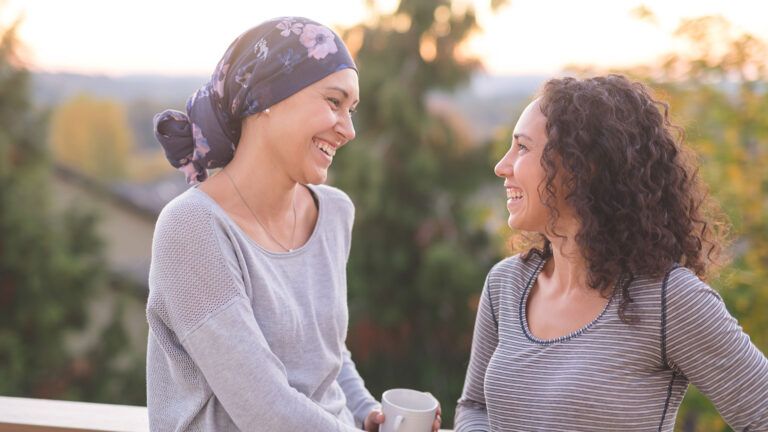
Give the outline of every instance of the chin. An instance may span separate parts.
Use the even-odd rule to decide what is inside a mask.
[[[507,222],[507,224],[511,229],[515,230],[526,231],[530,231],[530,227],[526,227],[526,224],[522,223],[518,220],[512,217],[510,217]]]
[[[306,176],[306,183],[311,184],[317,185],[319,184],[323,184],[327,181],[328,175],[327,171],[323,172],[317,172]]]
[[[507,221],[507,224],[509,228],[514,229],[519,229],[513,217],[511,216],[510,216]]]

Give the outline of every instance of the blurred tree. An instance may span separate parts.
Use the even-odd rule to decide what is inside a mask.
[[[462,387],[469,354],[475,310],[485,274],[497,258],[481,225],[480,210],[472,207],[470,197],[492,174],[485,151],[467,140],[450,116],[439,115],[425,105],[429,90],[449,90],[462,83],[480,66],[477,61],[462,55],[462,44],[477,25],[472,7],[458,8],[443,0],[402,0],[394,14],[376,16],[375,22],[348,29],[343,35],[357,59],[360,72],[361,103],[355,120],[359,133],[355,141],[336,158],[333,182],[351,195],[357,207],[353,249],[348,267],[351,311],[350,346],[370,389],[377,395],[389,387],[406,386],[431,391],[443,404],[444,426],[452,424],[454,406]]]
[[[632,76],[649,84],[670,104],[670,111],[674,121],[686,128],[686,141],[700,156],[701,174],[733,224],[733,244],[730,251],[733,261],[710,283],[721,293],[730,311],[738,320],[758,348],[768,354],[768,260],[768,129],[768,44],[752,35],[738,32],[722,17],[709,16],[684,20],[674,34],[687,45],[684,49],[664,56],[659,64],[614,71]],[[691,388],[683,403],[678,419],[677,431],[726,431],[730,430],[710,403],[697,389]],[[596,72],[588,67],[577,70],[581,74]],[[645,10],[641,20],[654,15],[649,10]]]
[[[156,179],[177,172],[169,164],[161,147],[154,136],[154,130],[152,126],[152,121],[154,114],[162,111],[169,106],[184,106],[185,100],[170,102],[143,97],[126,102],[125,108],[129,125],[133,135],[136,139],[131,151],[127,160],[127,174],[129,181],[140,182],[156,180]]]
[[[142,403],[145,396],[129,384],[136,381],[143,385],[143,374],[119,373],[113,364],[120,351],[122,330],[113,328],[99,339],[96,347],[78,356],[74,354],[66,342],[69,337],[84,328],[87,323],[86,306],[95,292],[109,282],[102,255],[102,245],[94,230],[95,215],[80,210],[58,213],[53,211],[48,186],[51,180],[51,166],[43,135],[44,127],[43,117],[32,110],[29,97],[29,76],[16,54],[15,24],[8,28],[0,28],[0,182],[3,186],[0,190],[0,394],[44,398],[90,399],[94,397],[111,397],[112,401]],[[119,388],[110,391],[106,386],[116,384]]]
[[[735,32],[728,22],[720,17],[703,17],[684,21],[675,33],[689,45],[685,52],[668,54],[661,69],[644,73],[654,86],[665,91],[673,111],[687,128],[688,142],[702,157],[702,174],[732,221],[734,230],[733,261],[712,284],[718,288],[728,306],[757,346],[768,353],[768,305],[768,192],[768,119],[765,115],[768,109],[768,45],[752,35]],[[678,431],[730,431],[717,412],[699,391],[692,389],[681,409]]]
[[[103,99],[97,99],[87,94],[81,94],[65,102],[55,109],[51,121],[49,137],[55,160],[91,176],[105,180],[114,180],[126,177],[134,144],[134,139],[124,107],[119,102]]]

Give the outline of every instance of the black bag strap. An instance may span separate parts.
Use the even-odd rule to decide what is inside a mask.
[[[667,325],[667,287],[669,278],[672,271],[679,267],[679,264],[675,263],[666,273],[662,283],[661,292],[661,338],[660,338],[662,362],[662,367],[670,367],[668,360],[667,353],[666,335]]]

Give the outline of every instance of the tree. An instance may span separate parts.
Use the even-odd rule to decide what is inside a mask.
[[[752,35],[735,31],[724,17],[708,16],[684,20],[674,34],[687,45],[684,50],[664,55],[659,64],[615,71],[629,75],[648,83],[670,104],[670,113],[675,122],[685,127],[687,144],[700,156],[701,174],[733,224],[733,244],[730,250],[733,260],[710,284],[721,293],[730,311],[739,321],[752,340],[764,353],[768,352],[768,317],[764,312],[768,306],[768,185],[768,119],[765,115],[768,109],[768,44]],[[690,390],[683,403],[677,428],[686,431],[725,431],[729,429],[711,404],[695,388]],[[637,12],[644,19],[653,19],[653,13],[646,9]],[[587,67],[578,73],[595,73]]]
[[[354,143],[337,158],[332,181],[350,194],[357,207],[353,246],[348,269],[351,313],[350,345],[362,373],[375,395],[392,386],[407,386],[432,391],[443,403],[444,425],[452,424],[454,404],[460,394],[468,361],[475,310],[486,272],[496,257],[470,198],[485,179],[492,175],[484,150],[463,139],[450,117],[433,114],[426,106],[426,98],[431,89],[449,90],[462,83],[480,66],[476,60],[460,58],[460,45],[477,26],[472,9],[456,11],[447,0],[402,0],[394,14],[378,16],[374,24],[357,26],[344,32],[344,37],[357,56],[362,100],[355,121],[359,133]]]
[[[97,99],[87,94],[81,94],[61,104],[54,112],[51,121],[49,138],[53,151],[55,160],[91,176],[104,180],[113,180],[125,177],[129,168],[130,158],[134,145],[134,140],[125,110],[119,102]]]
[[[140,392],[129,384],[137,380],[135,374],[105,376],[117,370],[110,365],[120,353],[119,344],[122,330],[113,326],[100,338],[96,348],[76,356],[67,344],[68,337],[86,325],[86,303],[97,290],[110,282],[105,269],[101,240],[95,234],[96,215],[82,210],[54,211],[48,186],[51,180],[51,164],[43,135],[45,119],[31,107],[29,92],[29,75],[15,53],[15,25],[5,29],[0,28],[0,182],[3,186],[0,190],[0,365],[0,394],[31,397],[81,399],[103,398],[98,401],[143,402],[143,380],[139,374]],[[124,384],[115,391],[108,388],[110,383]]]

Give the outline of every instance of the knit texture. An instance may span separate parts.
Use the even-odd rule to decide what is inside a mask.
[[[354,208],[346,194],[329,186],[310,186],[320,208],[315,229],[305,245],[289,253],[273,253],[262,248],[246,235],[208,195],[194,187],[167,204],[159,217],[154,234],[147,315],[149,326],[147,369],[147,399],[151,431],[165,431],[352,431],[378,404],[366,390],[345,346],[348,318],[346,295],[346,264],[349,254]]]

